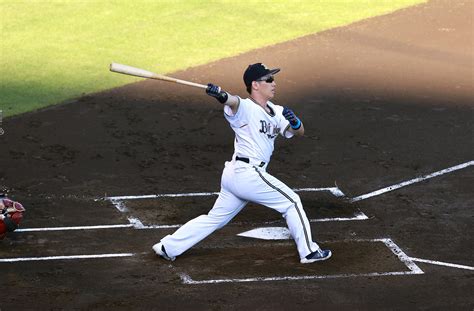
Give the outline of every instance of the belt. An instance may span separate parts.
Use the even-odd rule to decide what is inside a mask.
[[[236,160],[239,161],[240,161],[250,164],[250,159],[248,158],[236,156]],[[256,166],[263,167],[266,163],[262,161],[261,163]]]

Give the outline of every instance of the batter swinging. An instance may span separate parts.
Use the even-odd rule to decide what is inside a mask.
[[[221,190],[213,207],[207,215],[202,215],[188,222],[171,235],[166,236],[158,243],[153,246],[153,250],[160,256],[171,261],[215,231],[225,225],[245,207],[249,201],[269,207],[280,212],[285,219],[291,234],[296,243],[301,263],[309,263],[329,259],[332,254],[330,250],[323,250],[312,240],[311,229],[300,199],[298,195],[282,182],[265,171],[270,160],[274,147],[275,138],[279,135],[289,138],[295,135],[303,136],[304,128],[300,119],[288,108],[273,104],[270,100],[274,97],[276,84],[273,77],[281,69],[268,69],[263,63],[256,63],[248,66],[243,77],[250,98],[245,99],[229,94],[216,85],[209,84],[206,93],[215,98],[224,105],[224,115],[235,133],[234,153],[231,161],[226,162],[221,181]]]

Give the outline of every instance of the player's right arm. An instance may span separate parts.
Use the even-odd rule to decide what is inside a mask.
[[[222,90],[219,86],[209,83],[206,92],[209,96],[211,96],[215,98],[221,103],[226,105],[229,106],[234,114],[237,112],[240,101],[239,97],[231,94]]]

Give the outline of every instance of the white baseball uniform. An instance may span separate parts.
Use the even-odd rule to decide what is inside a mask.
[[[279,134],[289,139],[294,135],[289,130],[289,123],[282,114],[283,108],[268,101],[267,103],[270,113],[251,99],[239,99],[240,101],[237,112],[233,114],[230,106],[224,106],[224,115],[235,133],[234,153],[232,161],[226,162],[221,181],[221,190],[213,207],[207,215],[202,215],[188,222],[171,235],[164,237],[161,241],[165,248],[168,256],[178,256],[206,237],[217,229],[221,228],[225,225],[245,207],[249,201],[269,207],[280,212],[285,219],[291,234],[296,243],[300,259],[319,249],[317,243],[313,242],[309,223],[300,199],[298,195],[282,182],[266,172],[266,168],[273,152],[275,139]]]

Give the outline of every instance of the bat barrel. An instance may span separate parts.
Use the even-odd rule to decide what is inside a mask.
[[[159,80],[177,83],[180,84],[206,89],[208,85],[205,85],[188,81],[174,78],[159,74],[153,72],[138,68],[121,64],[115,63],[111,63],[110,67],[110,71],[139,77]]]
[[[146,70],[134,67],[116,63],[112,63],[110,66],[110,71],[130,75],[146,78],[152,78],[154,74],[155,73]]]

